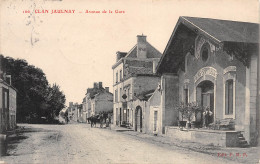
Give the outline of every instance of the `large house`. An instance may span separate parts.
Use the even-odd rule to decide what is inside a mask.
[[[119,126],[128,126],[133,129],[137,131],[142,131],[143,125],[142,107],[139,105],[136,106],[134,102],[136,97],[140,94],[156,88],[160,79],[155,73],[155,69],[161,57],[161,53],[155,48],[146,40],[146,36],[142,35],[137,35],[137,44],[128,52],[117,52],[117,58],[116,63],[112,66],[113,72],[113,89],[114,95],[113,110],[114,120],[113,124]]]
[[[180,17],[176,25],[162,56],[157,68],[157,72],[161,77],[160,85],[148,101],[150,115],[145,118],[150,126],[148,126],[146,131],[153,131],[155,124],[160,133],[171,133],[172,136],[177,136],[180,132],[166,126],[177,126],[180,113],[176,110],[175,106],[181,102],[188,103],[195,102],[205,109],[196,117],[192,117],[194,121],[201,122],[203,121],[202,113],[207,109],[211,114],[211,118],[208,123],[221,125],[221,123],[224,119],[225,124],[234,123],[234,129],[227,131],[211,131],[210,133],[206,131],[193,131],[185,132],[181,137],[185,136],[193,141],[213,143],[217,145],[232,146],[237,146],[240,142],[239,139],[243,138],[252,145],[256,144],[259,127],[259,110],[257,94],[259,79],[257,76],[259,65],[258,61],[259,53],[259,25],[254,23],[240,22],[203,18],[187,17]]]
[[[8,130],[11,130],[15,128],[16,126],[16,100],[17,92],[15,88],[11,85],[11,77],[10,75],[6,75],[5,63],[4,59],[2,55],[0,55],[0,133],[4,133]]]

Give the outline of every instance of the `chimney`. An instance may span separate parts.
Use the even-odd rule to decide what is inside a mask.
[[[116,52],[117,56],[117,60],[115,61],[118,61],[122,58],[126,56],[127,53],[126,52],[122,52],[118,51]]]
[[[145,37],[142,33],[142,35],[137,35],[137,58],[141,58],[143,59],[147,58],[147,46],[146,35]]]
[[[11,82],[11,75],[6,75],[6,82],[11,86],[12,85]]]
[[[94,82],[94,88],[98,88],[98,83],[96,82]]]
[[[106,92],[109,92],[109,87],[105,87]]]
[[[158,64],[158,62],[159,61],[155,60],[153,62],[153,71],[154,75],[156,72],[156,68]]]
[[[99,82],[98,84],[98,88],[101,89],[102,87],[102,82]]]
[[[72,107],[73,106],[73,102],[69,102],[69,107]]]

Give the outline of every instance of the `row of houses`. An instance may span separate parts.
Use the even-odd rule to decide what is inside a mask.
[[[68,111],[68,115],[69,119],[74,121],[76,122],[80,122],[84,123],[89,121],[87,120],[92,116],[96,116],[103,112],[108,113],[112,113],[113,109],[113,94],[109,91],[109,87],[103,87],[102,82],[96,82],[93,84],[93,88],[88,88],[82,102],[82,104],[79,104],[71,102],[69,104]]]
[[[16,103],[17,91],[11,84],[11,75],[6,75],[6,65],[4,57],[1,54],[0,57],[0,134],[3,134],[7,132],[5,131],[12,130],[16,127]]]
[[[116,63],[112,66],[113,72],[113,87],[114,97],[113,106],[114,124],[118,126],[126,126],[140,132],[171,135],[172,137],[187,138],[194,141],[226,146],[237,146],[242,143],[256,144],[259,130],[259,99],[258,95],[259,85],[259,64],[258,60],[259,54],[259,25],[254,23],[240,22],[203,18],[189,17],[180,17],[167,44],[163,54],[162,54],[147,41],[146,36],[142,35],[137,35],[137,44],[128,52],[117,52]],[[176,128],[181,117],[176,106],[182,102],[186,104],[193,102],[203,107],[204,111],[201,111],[197,116],[193,115],[192,120],[198,122],[203,122],[202,114],[206,109],[212,114],[208,124],[224,124],[234,123],[234,128],[231,130],[198,129],[189,131],[184,134],[178,134],[183,132]]]

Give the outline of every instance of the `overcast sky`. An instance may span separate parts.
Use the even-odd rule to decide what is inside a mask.
[[[35,1],[29,0],[18,1],[8,0],[0,0],[0,36],[0,53],[6,56],[25,59],[30,63],[40,68],[45,72],[50,83],[56,83],[60,85],[67,98],[67,104],[70,101],[81,103],[88,87],[93,87],[93,82],[103,81],[103,86],[109,86],[112,93],[112,66],[116,61],[116,51],[124,51],[128,52],[136,43],[136,36],[143,33],[151,44],[161,52],[163,52],[177,21],[180,16],[186,16],[212,18],[239,21],[254,22],[258,22],[258,0],[219,0],[204,1],[194,0],[149,0],[103,0],[95,1],[91,0],[79,1],[64,0],[60,1],[56,0]],[[75,14],[51,14],[52,10],[75,10]],[[94,11],[112,10],[113,14],[95,14],[85,13],[86,10]],[[40,10],[48,10],[50,13],[32,14],[33,9]],[[125,11],[125,13],[115,14],[115,10]],[[31,14],[22,12],[26,10],[30,10]]]

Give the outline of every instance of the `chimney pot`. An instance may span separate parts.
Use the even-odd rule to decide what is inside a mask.
[[[98,83],[94,82],[94,88],[98,88]]]
[[[98,88],[101,89],[102,87],[102,82],[99,82],[98,84]]]
[[[109,87],[105,87],[105,89],[108,93],[109,91]]]

